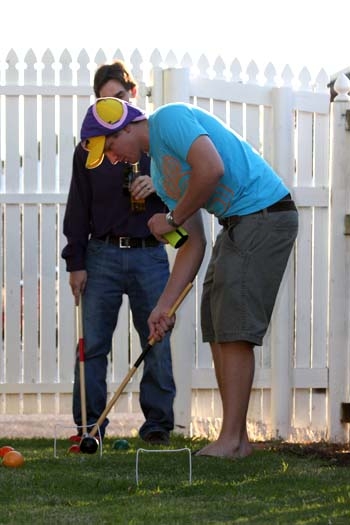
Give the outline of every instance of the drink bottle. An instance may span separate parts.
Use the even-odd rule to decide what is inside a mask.
[[[133,213],[139,213],[145,211],[146,207],[145,199],[137,199],[137,200],[133,197],[131,193],[130,192],[131,205],[131,209]],[[142,175],[141,174],[140,167],[138,162],[134,164],[132,164],[132,168],[130,180],[130,187],[132,183],[138,176]]]

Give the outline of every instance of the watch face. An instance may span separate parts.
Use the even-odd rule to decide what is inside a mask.
[[[166,219],[169,225],[174,226],[172,227],[176,227],[176,225],[175,225],[172,213],[172,211],[169,211],[166,215]]]

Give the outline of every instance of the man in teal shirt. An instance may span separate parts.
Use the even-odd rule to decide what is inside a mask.
[[[170,278],[149,319],[150,337],[160,340],[174,326],[175,317],[168,318],[167,312],[185,286],[195,278],[203,259],[206,243],[201,214],[201,208],[215,215],[223,227],[216,240],[204,281],[201,306],[201,324],[203,341],[210,343],[223,409],[222,426],[217,440],[198,451],[197,455],[228,457],[246,457],[253,451],[247,432],[246,418],[254,373],[254,345],[261,345],[270,321],[277,294],[298,230],[298,212],[285,184],[269,165],[246,141],[217,118],[201,108],[189,104],[177,103],[162,106],[147,118],[144,112],[118,99],[108,98],[99,100],[89,108],[81,129],[81,138],[88,152],[87,164],[92,166],[105,155],[112,161],[137,162],[143,152],[151,157],[151,176],[155,189],[171,211],[166,214],[156,213],[148,222],[150,230],[158,240],[165,242],[164,235],[182,225],[188,231],[189,239],[177,252]]]

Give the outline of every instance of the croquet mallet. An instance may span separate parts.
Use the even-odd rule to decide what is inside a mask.
[[[78,340],[79,369],[80,387],[81,414],[82,422],[82,438],[79,446],[81,453],[93,454],[98,450],[99,443],[96,437],[90,436],[87,430],[87,418],[86,395],[85,372],[85,345],[83,329],[83,316],[82,297],[80,296],[78,305],[76,305],[76,316]]]

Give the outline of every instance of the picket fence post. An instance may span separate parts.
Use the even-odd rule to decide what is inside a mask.
[[[350,239],[345,230],[346,215],[350,213],[349,195],[350,189],[350,137],[349,122],[346,118],[346,114],[350,111],[350,80],[342,73],[335,82],[334,89],[338,93],[331,106],[331,135],[332,139],[330,163],[331,167],[330,187],[330,238],[329,277],[330,281],[329,294],[329,399],[328,409],[329,439],[333,442],[343,442],[349,439],[349,424],[341,422],[341,403],[349,401],[349,283]]]
[[[294,301],[292,305],[293,291],[293,281],[287,277],[291,270],[291,260],[281,286],[275,308],[274,321],[271,325],[271,424],[272,432],[276,438],[288,438],[291,424],[291,405],[292,393],[291,370],[291,351],[293,343],[293,315]],[[293,90],[288,86],[272,89],[274,133],[272,163],[275,170],[282,178],[290,189],[293,183],[294,142],[293,137]]]

